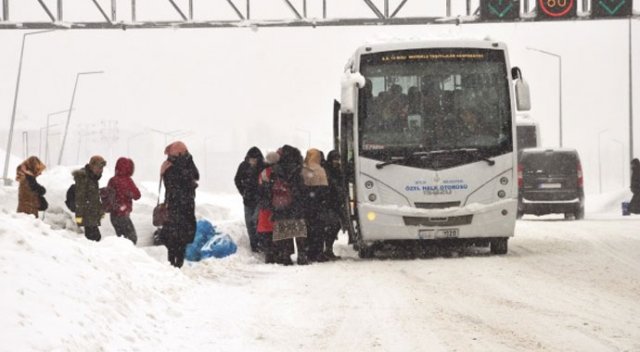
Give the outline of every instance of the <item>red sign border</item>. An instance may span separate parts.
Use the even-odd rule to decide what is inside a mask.
[[[559,13],[555,13],[551,12],[544,6],[543,5],[544,0],[538,0],[538,5],[542,10],[544,13],[551,17],[561,17],[565,15],[570,11],[572,10],[575,5],[575,1],[573,0],[569,0],[570,4],[565,10]]]

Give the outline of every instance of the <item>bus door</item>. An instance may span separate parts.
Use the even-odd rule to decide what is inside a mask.
[[[340,110],[340,103],[334,100],[333,133],[334,131],[334,149],[337,150],[340,156],[340,161],[343,184],[341,186],[344,191],[343,207],[344,211],[341,215],[342,222],[346,228],[349,238],[349,244],[355,243],[355,229],[353,221],[357,219],[356,213],[354,183],[355,176],[354,155],[354,135],[353,114],[343,114]]]

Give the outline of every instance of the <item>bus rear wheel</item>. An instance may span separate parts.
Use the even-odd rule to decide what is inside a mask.
[[[491,240],[490,245],[490,250],[492,254],[499,254],[497,255],[506,254],[508,251],[508,237],[504,237],[502,238],[496,238]]]

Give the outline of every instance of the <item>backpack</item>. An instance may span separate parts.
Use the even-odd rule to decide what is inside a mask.
[[[275,179],[271,188],[271,204],[274,210],[281,210],[286,208],[290,206],[293,201],[293,197],[290,183],[283,179],[279,177]]]
[[[103,211],[109,213],[117,208],[116,201],[116,192],[114,188],[108,186],[99,189],[100,197],[101,202]]]
[[[76,186],[74,182],[68,189],[66,193],[65,203],[68,209],[73,212],[74,212],[75,214],[76,210],[75,196]]]

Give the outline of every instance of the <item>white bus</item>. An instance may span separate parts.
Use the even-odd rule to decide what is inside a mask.
[[[517,186],[515,122],[516,96],[519,110],[529,110],[529,90],[517,67],[510,69],[506,46],[498,41],[431,41],[390,43],[361,46],[347,63],[343,80],[341,102],[334,105],[334,143],[341,156],[347,192],[345,201],[350,239],[361,258],[372,257],[379,245],[389,241],[459,241],[468,244],[490,246],[492,254],[506,254],[508,239],[514,235],[517,207]]]

